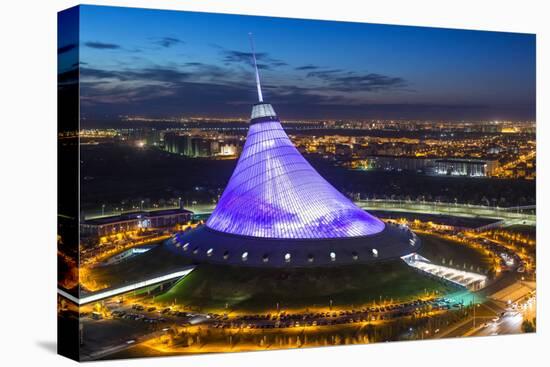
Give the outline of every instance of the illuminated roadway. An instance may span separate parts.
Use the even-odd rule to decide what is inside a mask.
[[[422,202],[398,200],[361,200],[354,203],[365,210],[376,210],[427,214],[446,215],[475,218],[478,217],[495,218],[504,221],[503,225],[509,225],[520,224],[534,226],[536,223],[536,215],[532,213],[527,213],[524,211],[535,211],[535,206],[528,206],[509,208],[503,208],[487,206],[459,204],[435,202]],[[211,214],[216,204],[196,204],[189,207],[188,209],[199,215]]]
[[[535,206],[530,206],[514,208],[504,208],[476,205],[457,204],[436,202],[423,202],[407,201],[385,200],[366,200],[354,202],[360,207],[367,210],[397,211],[415,213],[450,215],[460,217],[482,217],[499,219],[505,221],[504,225],[518,224],[535,225],[536,221],[536,214],[521,212],[525,210],[535,210]]]

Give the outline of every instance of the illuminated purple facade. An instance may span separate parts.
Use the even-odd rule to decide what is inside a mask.
[[[166,243],[167,248],[176,255],[200,262],[258,267],[300,267],[337,266],[358,263],[368,263],[398,258],[416,251],[420,245],[420,239],[405,226],[386,224],[358,207],[319,175],[294,146],[283,129],[273,107],[263,101],[258,70],[256,66],[256,79],[259,102],[253,108],[247,140],[234,172],[214,211],[203,226],[177,234]]]
[[[252,121],[245,145],[235,170],[215,210],[206,223],[207,227],[221,232],[253,237],[286,239],[331,238],[366,236],[383,231],[384,223],[358,207],[319,175],[294,146],[283,129],[270,104],[258,104],[253,108]]]

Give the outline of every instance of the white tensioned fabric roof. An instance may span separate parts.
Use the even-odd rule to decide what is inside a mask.
[[[206,223],[207,227],[221,232],[244,236],[280,239],[314,239],[355,237],[371,235],[384,230],[384,223],[358,207],[318,174],[294,146],[283,129],[279,121],[268,112],[274,111],[270,105],[264,104],[254,107],[267,110],[259,115],[268,116],[272,119],[251,124],[241,156],[229,182],[216,208]]]

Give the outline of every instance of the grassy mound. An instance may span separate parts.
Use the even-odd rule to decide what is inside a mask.
[[[422,234],[420,236],[422,240],[422,248],[417,252],[421,255],[425,257],[434,263],[455,268],[460,268],[471,271],[482,273],[491,268],[491,259],[481,251],[460,243],[435,236]],[[452,265],[449,264],[452,259]]]
[[[148,279],[175,271],[182,270],[180,269],[191,264],[192,262],[181,256],[174,256],[160,244],[147,252],[140,254],[116,264],[105,266],[100,266],[89,269],[89,279],[94,281],[99,286],[103,288],[112,287],[119,287],[128,284],[134,283],[140,280]]]
[[[442,294],[455,290],[448,286],[418,273],[399,260],[372,266],[356,265],[336,268],[294,269],[281,270],[267,269],[241,268],[203,264],[199,266],[189,275],[176,284],[164,294],[156,297],[155,301],[167,304],[178,304],[203,310],[221,310],[227,305],[229,309],[247,311],[271,310],[276,308],[277,303],[283,308],[300,308],[328,306],[331,299],[334,306],[358,306],[382,300],[404,300],[414,298],[429,292],[437,291]]]

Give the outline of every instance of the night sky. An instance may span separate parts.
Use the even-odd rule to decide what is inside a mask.
[[[108,7],[80,6],[80,37],[63,33],[63,24],[60,28],[58,53],[60,80],[68,83],[75,74],[75,67],[80,69],[81,114],[88,119],[108,119],[123,115],[136,115],[150,117],[189,116],[248,117],[251,103],[257,102],[251,59],[248,32],[254,35],[265,100],[272,103],[282,119],[359,118],[470,120],[492,119],[535,120],[535,35],[350,23]],[[74,65],[75,54],[80,51],[80,65]]]

